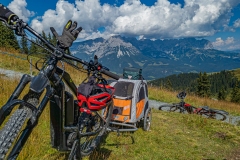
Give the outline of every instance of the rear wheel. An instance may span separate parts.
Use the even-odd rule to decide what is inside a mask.
[[[80,139],[80,148],[81,156],[86,156],[91,154],[93,150],[99,146],[105,134],[110,122],[113,109],[113,107],[111,104],[109,107],[105,108],[103,115],[103,117],[101,117],[101,113],[96,114],[92,116],[84,127],[82,131],[82,134],[85,134],[89,132],[94,132],[98,131],[98,133],[94,135],[90,136],[81,136]],[[105,123],[104,121],[103,119],[105,119]],[[84,114],[83,112],[82,114]]]
[[[151,113],[152,109],[149,107],[146,111],[144,117],[144,124],[143,128],[145,131],[149,131],[150,129],[152,117],[152,111]]]
[[[0,132],[0,159],[5,159],[7,154],[13,143],[16,139],[19,134],[20,131],[26,120],[27,119],[32,115],[31,110],[24,106],[20,106],[16,111],[11,111],[13,112],[12,114]],[[30,94],[30,93],[24,96],[24,100],[29,103],[30,103],[35,106],[38,104],[38,99],[39,97],[34,94]],[[14,156],[16,157],[8,157],[11,159],[16,159],[17,157],[17,155]]]
[[[218,120],[223,121],[226,119],[226,115],[223,114],[219,112],[215,112],[213,113],[208,117],[211,118]]]

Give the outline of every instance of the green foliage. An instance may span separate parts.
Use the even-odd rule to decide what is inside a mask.
[[[237,83],[233,89],[231,96],[231,102],[233,102],[240,103],[240,89]]]
[[[221,100],[225,100],[227,95],[226,91],[222,88],[219,92],[218,95],[218,99]]]
[[[167,85],[168,79],[171,83],[172,89],[177,90],[187,90],[189,92],[195,92],[196,90],[196,84],[197,86],[196,79],[198,78],[198,74],[196,73],[183,73],[176,75],[176,74],[162,78],[156,80],[150,81],[150,83],[156,86],[160,86],[162,88],[167,88]]]
[[[57,40],[55,36],[51,36],[50,32],[48,35],[48,42],[49,40],[51,44],[52,43],[55,47],[57,43]]]
[[[15,36],[13,31],[5,26],[4,24],[0,22],[0,47],[5,48],[11,48],[18,49],[20,48],[17,40],[16,36]]]
[[[210,93],[210,82],[208,78],[208,76],[205,71],[202,75],[201,71],[199,74],[199,78],[197,80],[198,84],[197,89],[197,95],[201,97],[209,97]]]
[[[31,44],[29,51],[31,53],[36,53],[38,49],[38,46],[36,44],[32,43]]]
[[[166,88],[170,90],[172,90],[172,84],[170,80],[171,79],[168,79],[166,84]]]
[[[49,48],[44,44],[42,44],[44,43],[39,40],[38,39],[34,40],[36,41],[32,40],[36,43],[31,43],[29,51],[31,53],[44,53],[47,51],[41,47],[40,47],[37,45],[35,44],[38,44],[45,47],[45,48]],[[43,30],[42,33],[43,38],[51,43],[55,46],[57,43],[57,41],[54,35],[53,37],[49,32],[47,37],[46,34]],[[69,52],[70,54],[70,51]]]
[[[29,53],[28,45],[26,37],[21,37],[21,42],[20,40],[21,46],[21,52],[27,54]]]
[[[210,84],[210,89],[208,94],[213,97],[223,100],[224,99],[228,99],[231,95],[232,90],[237,83],[240,84],[240,82],[236,76],[235,75],[236,71],[227,71],[223,70],[223,71],[215,73],[205,75],[209,81],[209,84],[207,81],[208,86]],[[168,76],[166,77],[151,81],[149,83],[154,85],[156,86],[160,86],[160,88],[169,88],[167,87],[167,83],[168,79],[170,81],[172,85],[172,89],[178,91],[186,90],[187,92],[196,93],[200,89],[198,85],[199,75],[199,73],[180,73],[182,74]],[[203,94],[205,93],[201,93],[199,94]]]

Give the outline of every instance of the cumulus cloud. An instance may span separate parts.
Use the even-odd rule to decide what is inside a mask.
[[[225,42],[228,46],[228,44],[233,44],[234,42],[234,38],[232,37],[228,37]]]
[[[239,28],[240,26],[240,19],[237,19],[234,23],[234,27],[237,28]]]
[[[227,37],[226,40],[224,40],[220,37],[215,39],[217,40],[216,41],[212,43],[215,49],[222,50],[239,50],[240,48],[240,42],[235,40],[233,37]]]
[[[22,19],[26,22],[30,19],[28,18],[34,16],[35,13],[32,11],[28,11],[30,10],[26,9],[27,4],[25,0],[13,0],[7,7],[16,14]]]
[[[56,4],[56,8],[47,10],[43,16],[35,18],[31,23],[31,26],[39,32],[43,31],[49,31],[49,27],[53,26],[59,32],[61,32],[62,28],[69,19],[77,21],[83,28],[84,32],[80,34],[80,39],[88,39],[99,36],[103,37],[107,37],[113,34],[118,34],[137,37],[141,36],[145,38],[155,39],[172,38],[195,37],[204,37],[212,35],[224,28],[228,28],[229,22],[232,15],[231,10],[240,3],[240,0],[185,0],[184,5],[171,3],[167,0],[159,0],[152,6],[147,6],[139,0],[125,0],[123,4],[120,6],[105,4],[100,4],[99,0],[75,0],[74,4],[63,0],[59,0]],[[99,27],[104,27],[105,31],[101,34],[98,30]],[[239,25],[239,20],[234,23],[235,28]],[[23,0],[13,0],[20,2],[26,2]]]
[[[224,40],[221,39],[221,37],[217,38],[216,37],[216,41],[212,43],[214,47],[223,46],[225,44]]]

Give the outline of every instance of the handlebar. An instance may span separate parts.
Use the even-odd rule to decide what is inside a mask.
[[[42,41],[51,51],[51,55],[52,53],[55,57],[60,59],[65,58],[67,59],[76,61],[84,65],[89,66],[90,66],[89,62],[87,62],[79,58],[75,57],[71,55],[66,54],[65,51],[53,45],[48,41],[43,38],[40,34],[35,31],[35,30],[28,26],[28,24],[19,19],[17,15],[16,15],[11,11],[0,3],[0,21],[1,21],[5,22],[8,27],[16,31],[17,29],[17,35],[21,35],[22,34],[24,29],[25,29]],[[111,73],[113,72],[108,71],[106,67],[103,67],[98,71],[114,79],[118,80],[120,78],[117,74]]]

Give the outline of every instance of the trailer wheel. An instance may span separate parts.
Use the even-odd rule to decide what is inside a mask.
[[[152,110],[149,106],[145,113],[144,117],[144,121],[143,130],[148,131],[150,130],[152,115]]]

